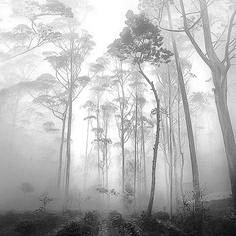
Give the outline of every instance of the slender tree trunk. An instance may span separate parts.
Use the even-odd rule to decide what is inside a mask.
[[[172,132],[172,108],[171,110],[172,102],[171,84],[170,78],[170,74],[168,65],[167,64],[168,78],[168,102],[169,124],[169,148],[170,166],[170,202],[170,219],[172,219],[173,213],[173,149]]]
[[[66,173],[65,194],[65,206],[63,207],[67,208],[68,207],[69,193],[70,176],[71,154],[71,136],[72,118],[72,111],[73,99],[72,101],[73,91],[73,40],[71,43],[70,51],[71,49],[70,68],[70,80],[69,89],[68,108],[69,108],[68,113],[68,117],[67,136],[67,149],[66,156],[67,154]]]
[[[139,71],[146,81],[150,86],[152,91],[155,98],[156,104],[155,112],[156,118],[156,129],[155,140],[153,150],[152,170],[152,175],[151,188],[149,201],[147,211],[147,215],[150,216],[152,212],[153,205],[155,193],[156,175],[156,170],[157,156],[159,143],[160,133],[160,100],[157,93],[156,89],[153,82],[149,80],[149,79],[144,73],[142,70],[141,66],[139,64]]]
[[[167,143],[169,142],[165,140],[168,140],[168,134],[166,134],[168,130],[168,128],[165,128],[163,120],[163,117],[161,120],[161,129],[163,144],[163,152],[165,160],[165,167],[164,165],[166,187],[166,193],[167,203],[169,211],[170,213],[169,205],[170,207],[170,188],[169,179],[170,175],[169,173],[170,167],[170,163],[168,162],[168,158],[166,146],[166,142]],[[167,144],[168,148],[169,150],[169,144]],[[166,124],[167,126],[167,123]]]
[[[143,121],[142,112],[141,110],[141,141],[142,139],[141,143],[142,147],[143,163],[143,174],[144,186],[144,190],[146,194],[147,191],[147,184],[146,169],[146,158],[145,143],[144,125]]]
[[[176,206],[178,206],[179,200],[179,182],[178,178],[177,165],[177,159],[178,153],[176,141],[175,135],[173,132],[172,134],[173,147],[174,151],[174,163],[173,167],[174,171],[174,179],[175,183],[174,181],[175,191],[175,198]]]
[[[189,107],[185,86],[182,70],[182,68],[180,62],[179,55],[175,40],[173,34],[174,33],[171,33],[172,43],[173,48],[175,57],[176,67],[178,75],[178,79],[184,110],[185,118],[188,136],[190,154],[192,171],[193,181],[194,198],[195,202],[196,209],[200,208],[200,190],[199,177],[198,166],[195,148],[193,132],[191,119],[190,114]],[[169,3],[167,2],[166,4],[170,29],[172,29],[172,20],[169,8]]]
[[[63,152],[64,144],[65,128],[66,124],[67,110],[67,106],[66,104],[66,109],[64,113],[62,123],[62,128],[61,139],[60,148],[59,159],[58,174],[57,185],[58,189],[60,189],[61,183],[61,176],[62,168]]]
[[[89,134],[90,122],[89,118],[88,117],[87,121],[86,139],[85,155],[84,171],[84,181],[83,188],[85,192],[86,187],[87,177],[88,161],[88,148]],[[90,116],[90,112],[88,110],[88,114],[87,116],[89,117]]]
[[[124,122],[122,117],[121,126],[121,141],[122,157],[122,194],[126,193],[125,192],[125,150],[124,135]]]
[[[65,194],[66,206],[65,206],[67,209],[67,206],[69,198],[69,190],[70,178],[70,174],[71,156],[71,135],[72,117],[72,89],[71,87],[69,94],[69,106],[68,120],[67,137],[67,155],[66,172],[66,177],[65,190]]]
[[[99,116],[100,104],[100,99],[98,94],[97,99],[97,110],[96,114],[97,126],[97,132],[96,137],[97,135],[96,139],[97,137],[97,160],[98,176],[98,184],[100,184],[101,180],[100,165],[100,134],[99,136],[100,132]]]
[[[138,157],[137,153],[138,149],[137,136],[137,127],[138,121],[137,112],[138,108],[137,99],[137,90],[136,88],[135,103],[135,119],[134,136],[134,201],[136,206],[136,194],[137,178],[137,155]]]
[[[177,128],[178,138],[178,142],[179,152],[181,160],[180,173],[180,187],[182,202],[184,201],[184,196],[183,183],[184,167],[184,154],[182,150],[181,133],[181,128],[180,111],[180,100],[179,83],[178,85],[178,95],[177,112]]]
[[[105,181],[104,188],[105,186],[108,190],[108,119],[109,118],[105,117],[104,126],[105,127],[104,130],[105,143],[104,152],[104,161],[105,163],[104,162],[105,174]]]
[[[125,113],[124,115],[125,110],[125,106],[124,101],[125,98],[124,85],[122,81],[121,83],[122,101],[120,105],[121,125],[121,140],[122,158],[122,194],[123,196],[121,197],[124,197],[125,191],[125,129],[124,125],[125,119]]]

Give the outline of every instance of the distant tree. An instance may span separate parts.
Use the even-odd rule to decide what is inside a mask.
[[[103,184],[102,178],[101,171],[103,171],[104,165],[101,155],[103,143],[104,129],[103,125],[101,123],[101,118],[102,98],[106,90],[108,89],[109,85],[109,77],[102,74],[100,75],[101,74],[96,75],[91,89],[93,92],[93,96],[95,96],[95,105],[96,107],[94,111],[94,115],[96,118],[96,126],[93,130],[95,135],[94,143],[96,143],[97,157],[98,179],[98,185]]]
[[[67,29],[67,33],[64,33],[59,40],[55,44],[60,51],[59,54],[56,52],[49,52],[47,58],[47,59],[51,64],[55,72],[55,76],[57,80],[65,90],[67,94],[68,117],[67,130],[67,150],[66,154],[67,158],[66,171],[66,182],[65,191],[66,199],[68,199],[70,178],[71,147],[71,138],[72,116],[73,103],[79,96],[90,80],[89,76],[80,76],[81,71],[83,62],[90,52],[94,45],[94,43],[91,39],[91,37],[88,33],[84,31],[77,32],[78,22],[74,21],[68,21],[67,26],[62,25],[64,29]]]
[[[109,187],[109,178],[108,180],[109,174],[108,172],[109,168],[109,162],[108,155],[109,147],[112,143],[111,137],[110,139],[109,137],[110,125],[112,116],[115,112],[116,108],[114,104],[110,102],[106,101],[101,106],[102,120],[102,124],[104,132],[101,141],[102,145],[103,161],[103,185],[104,186],[108,189]],[[104,176],[105,174],[105,178],[104,180]]]
[[[125,27],[120,35],[120,38],[114,41],[112,45],[111,44],[109,48],[109,52],[124,60],[130,59],[133,64],[137,66],[138,71],[149,85],[153,93],[155,99],[156,105],[155,109],[153,109],[152,114],[156,116],[156,130],[155,141],[153,151],[152,178],[151,190],[149,202],[147,211],[147,215],[151,215],[155,191],[155,174],[156,170],[157,154],[159,141],[160,119],[160,100],[156,89],[153,83],[144,72],[142,68],[142,64],[148,63],[153,64],[168,63],[172,54],[171,52],[166,49],[162,48],[163,42],[163,38],[160,34],[160,31],[158,27],[154,25],[146,18],[144,14],[135,15],[132,11],[128,11],[127,16],[126,14],[127,19],[126,23],[127,27]]]
[[[2,44],[8,46],[5,48],[9,49],[1,53],[2,59],[5,61],[25,54],[33,50],[57,39],[61,36],[61,33],[54,31],[53,27],[49,23],[45,24],[43,20],[47,17],[52,18],[52,19],[56,17],[61,16],[69,18],[73,18],[73,14],[70,8],[65,6],[63,3],[57,0],[48,0],[44,3],[40,3],[32,0],[28,1],[24,0],[20,2],[13,1],[13,14],[16,16],[25,17],[29,23],[16,25],[12,30],[3,32],[0,33],[0,39]]]
[[[84,120],[87,121],[86,135],[85,152],[84,172],[84,191],[86,188],[87,184],[88,168],[89,150],[89,144],[90,132],[93,122],[93,120],[96,120],[96,116],[94,115],[93,114],[96,109],[96,106],[93,101],[89,100],[83,105],[83,108],[87,110],[87,114]]]
[[[144,133],[146,132],[145,127],[145,120],[143,116],[143,108],[146,102],[145,97],[144,99],[145,84],[144,84],[142,76],[138,72],[134,71],[135,72],[131,73],[130,83],[129,85],[132,90],[132,95],[134,103],[134,108],[132,112],[133,121],[133,125],[134,147],[134,191],[135,205],[136,203],[136,196],[139,196],[141,192],[142,184],[142,174],[144,174],[144,186],[146,189],[146,169],[145,164],[146,166],[145,159],[145,137]],[[142,171],[142,167],[143,165],[143,169]]]
[[[176,70],[178,74],[178,78],[179,90],[180,91],[183,105],[188,137],[190,154],[192,170],[193,181],[193,185],[195,200],[195,205],[197,209],[200,205],[200,190],[199,175],[197,159],[192,124],[190,113],[189,104],[185,86],[183,65],[181,63],[179,51],[176,43],[176,39],[173,33],[174,32],[173,27],[173,15],[171,14],[170,7],[174,2],[169,0],[165,1],[160,0],[160,1],[151,2],[144,0],[141,2],[145,5],[142,6],[152,12],[150,18],[155,18],[156,22],[159,27],[163,29],[161,24],[164,18],[167,18],[167,23],[169,28],[168,32],[171,32],[170,36],[172,46],[175,58]]]
[[[234,35],[235,33],[236,7],[234,1],[228,1],[229,6],[230,18],[226,24],[219,20],[219,24],[217,26],[213,25],[211,21],[215,17],[209,15],[209,6],[218,3],[217,1],[209,2],[205,0],[199,0],[194,10],[187,3],[182,0],[180,0],[178,5],[181,18],[183,23],[181,27],[177,29],[171,28],[167,30],[173,32],[184,32],[187,36],[195,50],[211,71],[213,84],[214,84],[214,95],[221,129],[226,153],[229,170],[234,208],[236,208],[236,143],[229,111],[227,97],[228,99],[228,74],[235,60],[236,44]],[[195,30],[202,31],[204,40],[203,39],[204,49],[202,48],[201,43],[196,40],[193,33],[197,31]],[[217,32],[213,29],[220,29],[220,32]],[[190,12],[186,11],[187,7],[190,8]]]
[[[59,156],[58,169],[57,186],[59,189],[61,184],[62,168],[63,152],[64,146],[66,122],[68,106],[67,99],[68,95],[67,92],[64,87],[62,87],[58,80],[54,76],[50,75],[44,75],[46,74],[40,76],[45,77],[49,76],[48,79],[49,84],[47,89],[41,90],[34,99],[34,103],[36,103],[46,108],[50,111],[51,111],[54,116],[62,122],[61,135],[60,147]]]
[[[114,98],[113,102],[117,108],[115,116],[117,125],[118,133],[120,141],[119,144],[121,148],[122,164],[122,183],[121,185],[122,191],[123,196],[125,192],[125,167],[126,163],[125,146],[129,139],[131,135],[132,131],[132,121],[131,119],[132,115],[132,111],[134,104],[130,103],[132,97],[130,93],[126,90],[126,88],[129,82],[130,76],[130,71],[123,68],[124,64],[120,59],[121,58],[111,58],[114,62],[115,68],[115,70],[113,70],[112,81],[112,86],[116,91],[116,93],[114,93],[115,98]]]

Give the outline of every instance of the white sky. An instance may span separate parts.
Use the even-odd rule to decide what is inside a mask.
[[[118,37],[120,32],[124,26],[126,12],[130,9],[136,11],[138,8],[138,0],[89,0],[90,3],[94,9],[89,13],[87,17],[85,22],[85,26],[89,33],[93,35],[93,38],[96,43],[95,51],[91,52],[97,56],[102,56],[106,51],[107,46],[112,43],[115,38]]]

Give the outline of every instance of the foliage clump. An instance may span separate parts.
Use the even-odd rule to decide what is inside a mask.
[[[36,232],[37,227],[36,226],[36,222],[35,222],[31,220],[23,220],[25,221],[21,221],[16,224],[15,231],[21,234],[22,235],[28,235],[33,233]]]
[[[16,223],[14,231],[20,234],[21,235],[35,235],[36,233],[40,235],[46,232],[50,232],[51,231],[55,228],[61,223],[61,220],[59,216],[52,214],[34,214],[28,213],[30,214],[23,214],[22,216],[23,220],[19,221]]]
[[[100,216],[99,215],[96,211],[89,211],[85,213],[84,217],[81,221],[77,222],[73,222],[67,225],[61,230],[57,233],[57,236],[91,236],[96,235],[98,234],[100,221],[99,220]]]
[[[90,236],[94,235],[93,231],[93,227],[89,225],[84,224],[80,222],[73,222],[70,224],[65,226],[62,230],[57,233],[57,236]]]
[[[144,63],[149,63],[157,65],[161,63],[168,63],[170,60],[170,58],[173,54],[168,50],[163,47],[163,37],[160,33],[160,29],[155,25],[143,14],[135,14],[131,11],[128,11],[126,15],[127,19],[126,22],[126,26],[120,34],[120,38],[115,40],[109,47],[109,53],[116,56],[122,60],[131,59],[133,64],[137,64],[140,65]]]
[[[18,221],[19,217],[19,214],[16,213],[12,211],[8,211],[10,212],[6,212],[6,214],[4,214],[0,215],[0,228],[5,227],[3,226],[8,226],[14,224]]]

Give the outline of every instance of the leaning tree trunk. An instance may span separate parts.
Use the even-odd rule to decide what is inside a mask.
[[[221,86],[217,86],[216,82],[215,84],[214,95],[219,119],[221,130],[223,135],[223,139],[226,153],[229,171],[230,178],[231,182],[231,186],[232,196],[234,208],[236,208],[236,148],[235,139],[232,126],[229,112],[227,104],[227,99],[225,94],[222,90]],[[217,81],[217,76],[219,76],[218,72],[217,74],[213,74],[213,80],[215,77],[215,81]]]
[[[210,26],[208,12],[207,8],[207,4],[205,0],[199,0],[202,20],[203,25],[204,39],[206,49],[208,58],[207,61],[212,73],[213,81],[215,87],[214,92],[215,100],[220,124],[223,136],[224,143],[227,159],[231,184],[232,196],[234,208],[236,208],[236,144],[230,116],[227,103],[227,73],[230,66],[228,48],[225,52],[227,60],[226,61],[227,64],[225,65],[219,60],[216,54],[212,43]],[[236,15],[236,11],[235,10],[230,20],[228,32],[228,45],[226,45],[226,49],[230,42],[230,36],[234,23],[234,19]]]
[[[209,19],[208,8],[206,0],[199,0],[200,10],[202,25],[206,54],[203,52],[195,40],[190,31],[189,28],[185,10],[183,0],[180,0],[180,5],[182,13],[184,25],[184,29],[192,44],[196,50],[199,55],[203,60],[209,67],[211,69],[213,81],[215,87],[214,92],[218,116],[222,132],[229,170],[231,185],[232,195],[234,208],[236,208],[236,144],[230,117],[228,108],[227,103],[227,73],[231,65],[229,56],[230,58],[229,46],[231,42],[231,37],[232,29],[234,25],[234,20],[236,16],[236,11],[235,9],[230,19],[227,35],[225,50],[225,57],[223,62],[219,59],[217,55],[212,41],[210,23]]]
[[[66,105],[66,109],[64,113],[62,123],[62,128],[61,139],[60,148],[59,159],[58,174],[57,185],[58,189],[60,189],[61,181],[62,164],[63,154],[64,143],[65,129],[66,123],[67,111],[67,107]]]
[[[150,216],[152,212],[153,205],[155,192],[156,174],[157,153],[158,152],[160,129],[160,100],[157,93],[156,89],[153,82],[149,80],[149,79],[144,73],[142,70],[141,66],[139,64],[139,71],[146,81],[150,86],[155,98],[156,104],[155,112],[156,118],[156,129],[155,140],[153,150],[152,170],[152,175],[151,188],[149,201],[147,211],[147,215]]]
[[[190,114],[188,101],[185,86],[182,69],[180,62],[179,54],[173,34],[172,32],[171,34],[172,44],[174,52],[176,67],[178,75],[178,81],[182,99],[184,111],[187,130],[189,145],[190,154],[192,171],[193,182],[194,198],[196,208],[197,210],[200,206],[200,190],[199,177],[198,166],[195,147],[194,140],[192,125]],[[169,8],[169,6],[168,1],[166,4],[170,29],[172,29],[172,20]]]

